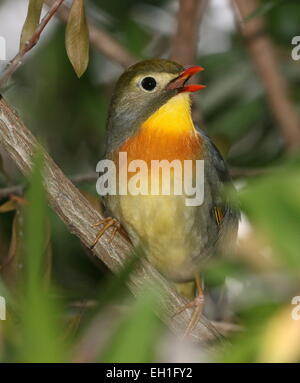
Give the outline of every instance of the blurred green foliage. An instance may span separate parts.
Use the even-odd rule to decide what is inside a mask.
[[[155,349],[157,346],[157,340],[160,334],[159,329],[159,321],[153,309],[156,305],[157,299],[155,290],[146,288],[144,293],[140,296],[139,296],[127,315],[125,317],[117,330],[113,335],[108,346],[104,353],[102,361],[113,363],[143,363],[155,361]]]
[[[35,158],[33,171],[30,181],[31,185],[27,194],[28,207],[26,208],[25,223],[25,227],[26,231],[25,235],[24,284],[23,286],[24,296],[20,304],[21,308],[20,313],[22,339],[21,340],[20,354],[16,359],[20,362],[60,362],[65,361],[66,356],[64,352],[62,335],[59,330],[57,315],[61,314],[51,294],[50,288],[47,289],[47,282],[44,277],[45,273],[45,228],[47,206],[42,181],[42,176],[43,162],[41,154],[38,152]]]
[[[211,262],[204,274],[208,294],[219,297],[227,277],[244,287],[239,295],[242,303],[236,304],[228,315],[217,309],[217,319],[239,323],[247,330],[231,337],[231,344],[222,349],[215,359],[226,362],[257,362],[263,334],[268,322],[281,306],[289,305],[291,297],[299,293],[300,247],[300,165],[297,152],[291,160],[287,158],[277,124],[269,108],[260,79],[255,72],[243,41],[236,31],[230,36],[231,44],[227,51],[201,55],[196,60],[206,68],[201,81],[209,86],[194,100],[203,112],[204,128],[228,155],[228,165],[243,168],[267,168],[266,172],[250,180],[243,178],[237,181],[243,186],[238,196],[242,209],[255,229],[266,239],[271,248],[270,257],[276,259],[276,267],[260,266],[263,256],[259,244],[251,262],[240,254]],[[103,265],[92,263],[77,238],[71,235],[55,214],[46,207],[40,172],[43,167],[38,157],[26,197],[28,205],[24,229],[26,233],[24,265],[19,272],[22,289],[12,290],[0,279],[0,295],[5,296],[8,303],[8,320],[0,324],[0,359],[4,361],[69,361],[97,312],[103,311],[119,297],[122,302],[127,292],[124,286],[129,274],[128,269],[114,280]],[[64,43],[65,25],[57,24],[47,38],[36,48],[34,53],[15,74],[13,84],[4,95],[17,109],[25,123],[44,144],[65,173],[71,175],[94,171],[96,164],[103,154],[105,141],[105,124],[110,97],[114,81],[122,69],[92,49],[88,71],[78,80],[67,58]],[[161,334],[160,324],[153,314],[154,297],[145,293],[123,313],[120,309],[119,327],[110,337],[104,351],[97,352],[94,361],[155,361]],[[168,36],[156,36],[132,14],[139,7],[140,12],[146,4],[169,12],[170,1],[164,0],[115,2],[116,1],[89,1],[90,16],[139,58],[154,55],[158,47],[151,48],[154,38],[160,38],[162,56],[168,54]],[[291,60],[291,38],[299,34],[300,16],[300,4],[298,0],[277,1],[263,0],[261,8],[251,17],[265,16],[268,32],[275,45],[279,63],[296,107],[300,112],[300,63]],[[5,263],[10,243],[14,212],[0,214],[0,263]],[[45,217],[49,218],[51,230],[52,262],[51,284],[45,277]],[[9,172],[11,183],[25,182],[23,177],[10,165]],[[95,197],[95,184],[82,184],[81,189]],[[0,173],[0,187],[7,187],[7,177]],[[98,336],[110,330],[100,323]],[[261,293],[249,300],[247,295]],[[79,319],[78,329],[72,330]]]

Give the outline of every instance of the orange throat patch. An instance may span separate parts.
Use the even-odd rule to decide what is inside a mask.
[[[172,98],[142,124],[137,134],[130,138],[117,150],[116,155],[120,152],[127,152],[128,162],[136,159],[143,160],[148,163],[152,160],[166,160],[170,161],[175,160],[185,160],[202,159],[202,146],[201,137],[196,131],[191,117],[190,98],[187,93],[182,93]]]

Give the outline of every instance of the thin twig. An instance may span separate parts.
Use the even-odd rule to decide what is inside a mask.
[[[138,59],[136,58],[117,41],[106,32],[97,26],[96,26],[88,19],[88,25],[90,41],[94,48],[112,60],[124,67],[128,67],[137,61]],[[70,10],[69,7],[63,4],[60,8],[56,14],[63,22],[67,23]],[[51,7],[55,0],[45,0],[45,4]]]
[[[92,226],[104,218],[99,212],[95,210],[82,194],[62,172],[44,149],[44,185],[48,196],[49,204],[66,225],[69,231],[77,236],[86,247],[90,248],[94,241],[98,230]],[[169,320],[175,313],[186,304],[187,300],[178,294],[175,290],[145,259],[141,259],[138,269],[131,275],[129,287],[134,294],[139,294],[144,289],[145,283],[154,283],[162,291],[160,304],[162,309],[163,315],[162,319],[169,325],[170,329],[181,336],[190,321],[190,314],[189,309]],[[13,110],[4,99],[0,97],[0,143],[22,172],[26,175],[32,170],[32,156],[38,144],[36,139]],[[111,233],[105,232],[103,236],[93,249],[93,254],[103,261],[113,272],[118,273],[128,258],[128,254],[134,251],[127,239],[118,232],[111,242]],[[202,317],[190,335],[193,339],[206,345],[213,340],[219,339],[219,333],[206,317]]]
[[[239,168],[233,167],[235,168],[230,168],[230,174],[233,179],[254,177],[264,175],[270,173],[271,168]],[[68,177],[72,182],[76,184],[87,183],[96,183],[98,176],[96,172],[90,172],[92,173],[80,174]],[[5,198],[12,194],[17,195],[23,195],[26,184],[17,184],[19,185],[14,185],[6,187],[0,188],[0,199]]]
[[[53,16],[56,12],[64,0],[55,0],[52,6],[47,13],[43,18],[37,27],[32,36],[29,40],[25,42],[24,46],[20,50],[17,55],[13,58],[4,71],[0,78],[0,89],[3,87],[11,76],[18,68],[22,63],[24,56],[28,52],[35,46],[39,39],[41,34],[48,23]]]
[[[271,41],[265,33],[265,27],[263,18],[257,16],[247,20],[246,18],[254,12],[258,7],[260,3],[256,0],[232,0],[236,14],[236,18],[243,36],[246,42],[249,52],[258,74],[261,79],[266,92],[266,96],[274,116],[277,121],[286,145],[288,151],[294,150],[300,146],[300,121],[294,106],[290,100],[288,94],[287,84],[280,72],[278,64]]]
[[[25,184],[17,184],[19,185],[14,185],[3,188],[0,188],[0,200],[7,197],[12,194],[17,195],[22,195],[26,186]],[[77,184],[86,183],[90,183],[94,182],[96,183],[98,176],[96,172],[91,172],[91,173],[75,175],[76,176],[71,176],[70,179],[73,183]]]
[[[199,28],[201,20],[208,3],[208,0],[179,0],[179,5],[177,29],[176,33],[171,43],[171,49],[170,58],[175,61],[185,66],[194,64],[197,54],[197,49],[199,38]]]
[[[96,182],[98,178],[98,174],[95,172],[90,172],[90,173],[75,175],[76,176],[71,176],[70,178],[72,182],[77,184],[84,183],[89,183]]]
[[[9,196],[13,194],[14,195],[22,195],[24,191],[25,185],[23,184],[18,184],[20,185],[15,185],[3,188],[0,189],[0,201],[2,198],[6,198]]]

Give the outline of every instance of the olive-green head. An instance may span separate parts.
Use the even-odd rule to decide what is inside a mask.
[[[182,66],[174,62],[163,59],[148,59],[135,64],[126,70],[120,77],[116,84],[111,102],[107,126],[107,151],[111,152],[129,137],[135,133],[143,122],[170,99],[181,92],[193,92],[204,87],[201,85],[185,85],[186,81],[194,74],[202,70],[199,66],[189,68],[185,70]]]

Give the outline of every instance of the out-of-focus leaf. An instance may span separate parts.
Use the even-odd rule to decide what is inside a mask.
[[[265,302],[266,303],[257,304],[250,307],[247,307],[239,313],[240,322],[246,330],[236,334],[231,338],[229,343],[221,346],[220,353],[216,353],[216,361],[224,363],[251,363],[257,361],[257,352],[262,333],[265,325],[271,316],[278,309],[278,305]]]
[[[39,23],[43,4],[44,0],[29,0],[27,15],[21,34],[20,43],[20,49],[22,49],[23,48],[25,43],[31,38],[35,30]]]
[[[275,246],[276,252],[280,258],[281,263],[289,267],[292,272],[300,274],[300,262],[299,253],[300,249],[299,236],[300,208],[300,184],[299,167],[293,168],[287,166],[271,175],[266,175],[258,180],[254,180],[248,184],[250,185],[238,194],[242,207],[246,212],[258,231],[260,231]]]
[[[60,362],[65,361],[65,357],[62,336],[61,338],[62,331],[58,325],[58,319],[59,311],[55,300],[43,277],[43,272],[45,261],[44,257],[46,213],[46,209],[45,192],[43,188],[42,177],[42,155],[38,154],[35,159],[30,185],[28,192],[28,204],[25,214],[25,272],[24,299],[22,303],[22,321],[21,326],[23,337],[20,359],[23,362]]]
[[[282,0],[270,0],[266,2],[265,2],[251,13],[251,14],[244,18],[244,22],[250,21],[251,20],[256,17],[259,17],[264,15],[274,8],[276,6],[277,6],[284,1]]]
[[[23,221],[23,215],[21,210],[17,209],[13,222],[12,232],[12,236],[9,251],[9,259],[15,258],[20,254],[22,246],[23,238],[23,229],[22,225]]]
[[[45,232],[46,230],[45,239],[45,248],[44,252],[45,256],[45,270],[44,274],[47,281],[50,281],[51,276],[52,272],[52,267],[53,257],[51,241],[51,235],[52,235],[50,223],[48,219],[46,219],[45,225],[46,227]]]
[[[24,232],[24,224],[23,226],[24,218],[23,213],[23,209],[20,205],[16,208],[16,212],[13,221],[11,238],[9,250],[8,254],[7,259],[5,259],[2,265],[2,274],[4,279],[7,283],[7,285],[14,289],[20,285],[22,272],[23,263],[24,245],[24,240],[23,236]]]
[[[157,300],[156,291],[146,289],[145,293],[138,297],[137,301],[133,305],[116,332],[112,338],[101,361],[116,363],[129,362],[136,363],[149,362],[153,361],[154,357],[155,346],[157,343],[159,332],[159,321],[154,313],[154,309],[157,305]]]
[[[109,277],[105,284],[101,289],[97,299],[98,300],[98,304],[96,309],[103,309],[107,305],[113,302],[118,299],[122,296],[127,292],[126,288],[126,284],[128,281],[130,276],[134,271],[138,265],[143,255],[140,249],[136,249],[133,253],[129,254],[126,262],[118,274]]]
[[[247,327],[247,335],[238,337],[232,341],[232,345],[228,346],[220,353],[220,357],[215,361],[225,363],[251,363],[255,361],[255,355],[259,338],[259,334],[255,333],[256,332],[250,331]]]
[[[271,363],[288,363],[299,362],[300,358],[300,320],[296,320],[292,318],[292,307],[289,306],[282,309],[272,317],[270,321],[268,322],[265,330],[261,337],[261,344],[259,356],[258,358],[260,362]]]
[[[66,30],[66,37],[65,41],[67,53],[70,61],[78,77],[81,77],[86,70],[89,60],[89,33],[86,20],[85,9],[84,4],[84,0],[74,0],[69,16],[68,22]]]

